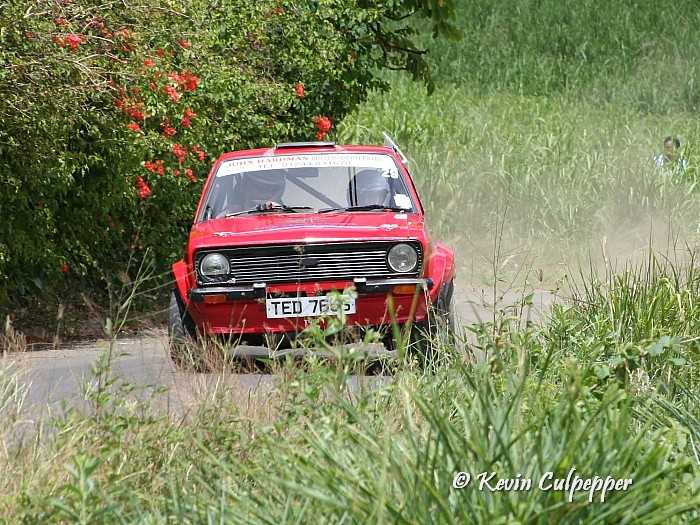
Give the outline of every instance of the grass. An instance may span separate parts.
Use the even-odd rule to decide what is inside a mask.
[[[391,378],[353,377],[358,363],[354,352],[337,353],[333,364],[310,357],[302,366],[289,362],[271,366],[274,380],[267,388],[247,393],[226,370],[212,378],[218,385],[195,394],[180,410],[162,411],[160,400],[136,395],[144,386],[131,385],[113,372],[114,347],[110,345],[95,365],[78,403],[39,423],[31,434],[22,427],[22,391],[13,373],[1,374],[3,445],[0,449],[0,521],[31,523],[212,523],[294,523],[311,521],[357,523],[451,523],[496,521],[506,523],[684,523],[700,521],[700,413],[696,403],[698,373],[693,364],[697,351],[695,298],[699,279],[693,250],[678,258],[649,253],[643,265],[611,270],[606,276],[582,274],[565,295],[571,296],[539,323],[527,323],[511,309],[480,325],[479,349],[486,358],[473,362],[464,340],[442,349],[449,356],[440,367],[426,371],[399,363]],[[566,479],[570,472],[584,479],[632,479],[626,490],[603,492],[553,487],[553,480]],[[524,490],[494,490],[500,478],[533,483]],[[304,344],[326,349],[322,332],[312,332]],[[453,488],[456,473],[467,472],[473,481],[463,489]]]
[[[632,237],[637,249],[647,241],[648,224],[668,224],[681,235],[692,240],[698,235],[697,226],[686,218],[700,211],[694,168],[676,178],[661,175],[651,161],[665,135],[682,129],[691,136],[698,136],[697,119],[665,121],[629,112],[624,108],[598,110],[580,101],[506,94],[483,96],[471,94],[460,86],[438,90],[432,97],[423,98],[420,86],[398,81],[391,94],[379,95],[341,128],[346,141],[378,141],[379,130],[387,130],[405,150],[430,218],[443,238],[460,248],[464,257],[476,247],[481,251],[491,243],[500,221],[504,221],[505,242],[514,250],[521,245],[539,245],[552,261],[592,244],[597,245],[604,236],[612,242]]]
[[[12,442],[7,432],[0,460],[5,475],[1,478],[0,519],[29,523],[124,523],[181,522],[282,523],[314,521],[330,522],[443,523],[496,521],[538,523],[683,523],[699,519],[699,417],[692,380],[697,374],[688,363],[677,365],[685,373],[671,377],[675,390],[646,387],[612,379],[601,381],[596,370],[601,355],[579,342],[607,332],[598,323],[591,328],[581,323],[593,314],[607,311],[608,292],[590,285],[587,302],[573,302],[551,322],[509,331],[501,325],[500,336],[481,341],[490,359],[476,363],[461,358],[459,342],[451,363],[426,374],[410,367],[397,369],[390,381],[369,378],[357,382],[348,372],[352,357],[334,367],[312,359],[303,367],[285,364],[274,370],[278,384],[241,400],[241,388],[228,382],[194,401],[186,412],[159,412],[152,401],[137,401],[133,386],[112,374],[109,350],[95,366],[92,386],[83,392],[84,402],[43,423],[37,434]],[[634,480],[626,491],[609,492],[603,504],[597,490],[589,503],[590,492],[538,489],[539,480],[566,478],[573,467],[581,478],[608,477]],[[496,472],[496,478],[532,479],[535,489],[495,492],[478,486],[478,476]],[[456,472],[468,472],[474,481],[459,491],[452,486]],[[664,362],[651,360],[643,365],[651,377],[664,370]],[[661,276],[656,271],[645,276],[649,287]],[[7,417],[5,428],[12,429],[17,418]],[[637,295],[629,295],[629,307],[636,305]]]

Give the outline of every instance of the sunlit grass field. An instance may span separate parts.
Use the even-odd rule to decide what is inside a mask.
[[[0,367],[0,523],[700,523],[700,277],[697,247],[700,223],[700,135],[698,70],[700,9],[693,3],[483,1],[458,2],[462,42],[437,42],[433,51],[436,87],[432,95],[399,73],[390,77],[391,92],[378,93],[335,129],[337,141],[380,143],[386,130],[405,152],[437,236],[456,248],[461,268],[458,287],[487,283],[500,288],[522,274],[519,307],[497,310],[488,322],[464,326],[466,337],[440,347],[442,359],[427,370],[399,359],[390,378],[356,381],[357,354],[341,354],[332,365],[312,359],[303,365],[274,365],[278,385],[249,397],[224,379],[215,394],[194,399],[187,413],[164,413],[132,399],[131,386],[112,380],[107,357],[96,367],[100,388],[86,389],[86,409],[75,409],[44,423],[37,435],[23,434],[23,385],[7,366]],[[565,479],[573,468],[577,476],[634,480],[626,490],[610,491],[601,502],[601,491],[544,490],[537,485],[544,475]],[[666,135],[679,135],[689,167],[681,173],[660,173],[653,162]],[[529,316],[532,286],[557,288],[557,301],[542,319]],[[477,482],[479,473],[494,474],[490,487],[500,479],[534,480],[531,490],[493,491]],[[452,485],[458,472],[470,473],[470,485],[459,490]]]
[[[545,258],[545,266],[602,251],[604,242],[609,253],[622,256],[649,243],[650,238],[665,248],[671,242],[693,241],[698,237],[700,140],[698,59],[700,48],[695,29],[700,23],[700,11],[693,2],[678,2],[672,7],[661,2],[604,2],[595,0],[578,4],[549,1],[539,2],[480,1],[460,3],[456,24],[463,32],[462,42],[424,41],[431,46],[436,88],[432,96],[405,76],[392,75],[390,93],[379,93],[339,127],[341,142],[382,141],[381,130],[389,133],[411,158],[411,169],[420,186],[423,202],[442,237],[458,246],[467,266],[475,252],[487,252],[497,236],[506,252],[535,254]],[[653,161],[667,135],[679,136],[689,168],[677,174],[660,173]]]
[[[496,238],[500,238],[505,253],[538,255],[546,266],[564,260],[569,264],[589,252],[602,253],[604,238],[611,255],[621,256],[654,242],[666,249],[670,242],[694,242],[699,232],[700,197],[695,146],[700,135],[700,122],[696,115],[650,115],[631,111],[623,105],[600,108],[583,99],[555,95],[547,97],[512,94],[478,95],[459,85],[447,85],[428,98],[421,87],[399,76],[389,94],[379,94],[340,128],[346,141],[381,141],[381,130],[390,133],[410,158],[409,166],[420,188],[422,200],[438,233],[457,248],[467,266],[474,253],[488,253]],[[661,152],[663,139],[668,135],[681,135],[684,153],[691,166],[680,174],[661,173],[652,159]]]

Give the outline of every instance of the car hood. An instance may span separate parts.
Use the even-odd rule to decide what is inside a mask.
[[[286,214],[274,213],[216,219],[194,225],[190,234],[190,247],[195,250],[204,247],[276,244],[332,242],[372,240],[401,240],[420,237],[424,234],[424,223],[421,215],[389,212],[348,212],[340,213],[333,212],[321,214],[312,214],[304,213]]]

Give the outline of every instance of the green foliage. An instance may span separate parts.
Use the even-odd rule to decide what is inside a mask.
[[[695,29],[700,12],[696,3],[683,1],[671,7],[659,2],[514,2],[459,1],[455,22],[464,36],[458,43],[438,39],[429,55],[435,66],[436,92],[430,97],[400,75],[391,76],[392,92],[377,94],[341,123],[339,132],[344,142],[380,140],[382,130],[390,133],[411,159],[410,168],[420,187],[422,200],[441,235],[459,248],[469,265],[478,264],[485,238],[487,245],[502,225],[504,240],[514,250],[545,253],[553,260],[568,257],[574,249],[607,237],[612,246],[629,239],[628,251],[646,241],[640,225],[661,224],[680,230],[685,238],[696,236],[700,202],[697,195],[700,129],[697,117],[697,39]],[[657,171],[652,160],[666,135],[679,135],[690,168],[669,178]]]
[[[570,355],[570,348],[575,348],[575,355],[582,360],[594,360],[589,379],[594,390],[610,382],[616,382],[637,390],[655,390],[673,396],[677,395],[676,386],[677,380],[694,391],[700,386],[693,364],[699,350],[697,334],[700,327],[700,310],[696,300],[699,292],[700,280],[696,264],[696,251],[677,254],[675,260],[663,259],[651,252],[644,264],[630,265],[618,272],[610,273],[607,279],[602,280],[591,275],[580,278],[581,284],[575,287],[572,307],[555,307],[549,326],[546,343],[558,357]]]
[[[290,140],[308,140],[321,135],[313,119],[326,116],[336,123],[365,99],[370,90],[387,87],[377,76],[378,69],[389,67],[412,69],[421,54],[406,44],[415,32],[413,19],[430,17],[437,28],[448,28],[452,4],[407,0],[381,5],[361,6],[352,1],[304,2],[272,1],[223,3],[203,0],[182,4],[165,0],[141,4],[23,0],[2,3],[0,13],[0,174],[5,182],[0,190],[3,216],[11,218],[0,226],[0,300],[68,290],[79,278],[86,284],[103,283],[124,269],[128,260],[150,253],[159,275],[167,273],[169,264],[179,257],[202,185],[213,158],[226,151]],[[401,26],[391,20],[405,18]]]
[[[700,12],[696,3],[690,0],[680,0],[671,6],[658,0],[641,3],[631,0],[608,2],[603,0],[557,1],[459,0],[455,24],[464,36],[459,46],[440,41],[433,51],[433,59],[436,64],[438,84],[454,83],[480,93],[507,92],[530,96],[544,96],[571,91],[603,105],[612,99],[625,100],[635,107],[654,113],[665,113],[676,109],[693,110],[697,107],[697,72],[693,65],[699,49],[695,29],[700,21]]]
[[[280,380],[269,389],[242,396],[238,386],[221,386],[185,408],[186,415],[157,416],[157,404],[134,400],[133,386],[110,374],[108,353],[97,364],[95,384],[85,392],[90,411],[72,409],[53,419],[54,431],[41,434],[35,445],[5,452],[0,516],[27,523],[92,523],[158,522],[295,523],[312,521],[358,523],[453,523],[494,521],[498,523],[683,523],[697,519],[700,488],[697,459],[698,415],[693,393],[680,391],[674,403],[650,390],[633,395],[614,384],[605,385],[595,397],[585,381],[592,361],[522,369],[516,349],[494,341],[492,361],[478,364],[454,363],[426,376],[403,370],[389,379],[351,377],[342,362],[336,369],[311,358],[303,367],[286,366],[276,371]],[[609,491],[602,503],[600,490],[541,490],[538,485],[543,476],[564,480],[572,470],[581,478],[608,477],[634,480],[625,490]],[[492,491],[480,484],[480,473],[496,473],[489,486],[504,478],[534,481],[530,490]],[[452,487],[457,472],[469,472],[472,482],[462,490]]]

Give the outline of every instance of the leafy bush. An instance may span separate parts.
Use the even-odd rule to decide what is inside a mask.
[[[572,305],[555,307],[550,321],[546,339],[551,350],[562,359],[566,356],[594,363],[590,369],[589,383],[593,390],[598,389],[603,385],[612,382],[631,387],[636,390],[655,390],[673,396],[677,395],[676,386],[678,381],[691,390],[698,389],[697,375],[694,364],[699,348],[697,334],[700,329],[700,311],[696,299],[700,290],[700,275],[697,268],[697,251],[675,253],[675,259],[665,258],[650,251],[647,260],[637,265],[630,264],[619,271],[610,271],[604,280],[591,275],[580,278],[581,284],[575,286]]]
[[[60,283],[65,292],[80,279],[96,284],[127,268],[128,260],[142,260],[147,252],[157,275],[166,273],[170,263],[179,255],[211,159],[228,150],[271,145],[278,141],[321,139],[373,89],[387,87],[376,75],[380,67],[408,68],[418,77],[426,77],[421,54],[409,48],[412,26],[392,24],[391,18],[431,17],[441,29],[451,15],[451,4],[406,0],[383,6],[358,6],[352,1],[303,2],[277,1],[220,3],[209,0],[182,3],[160,0],[143,5],[130,3],[108,4],[62,0],[25,0],[1,4],[0,23],[0,174],[5,182],[0,189],[3,214],[11,219],[0,225],[0,299],[39,293],[47,297]]]

